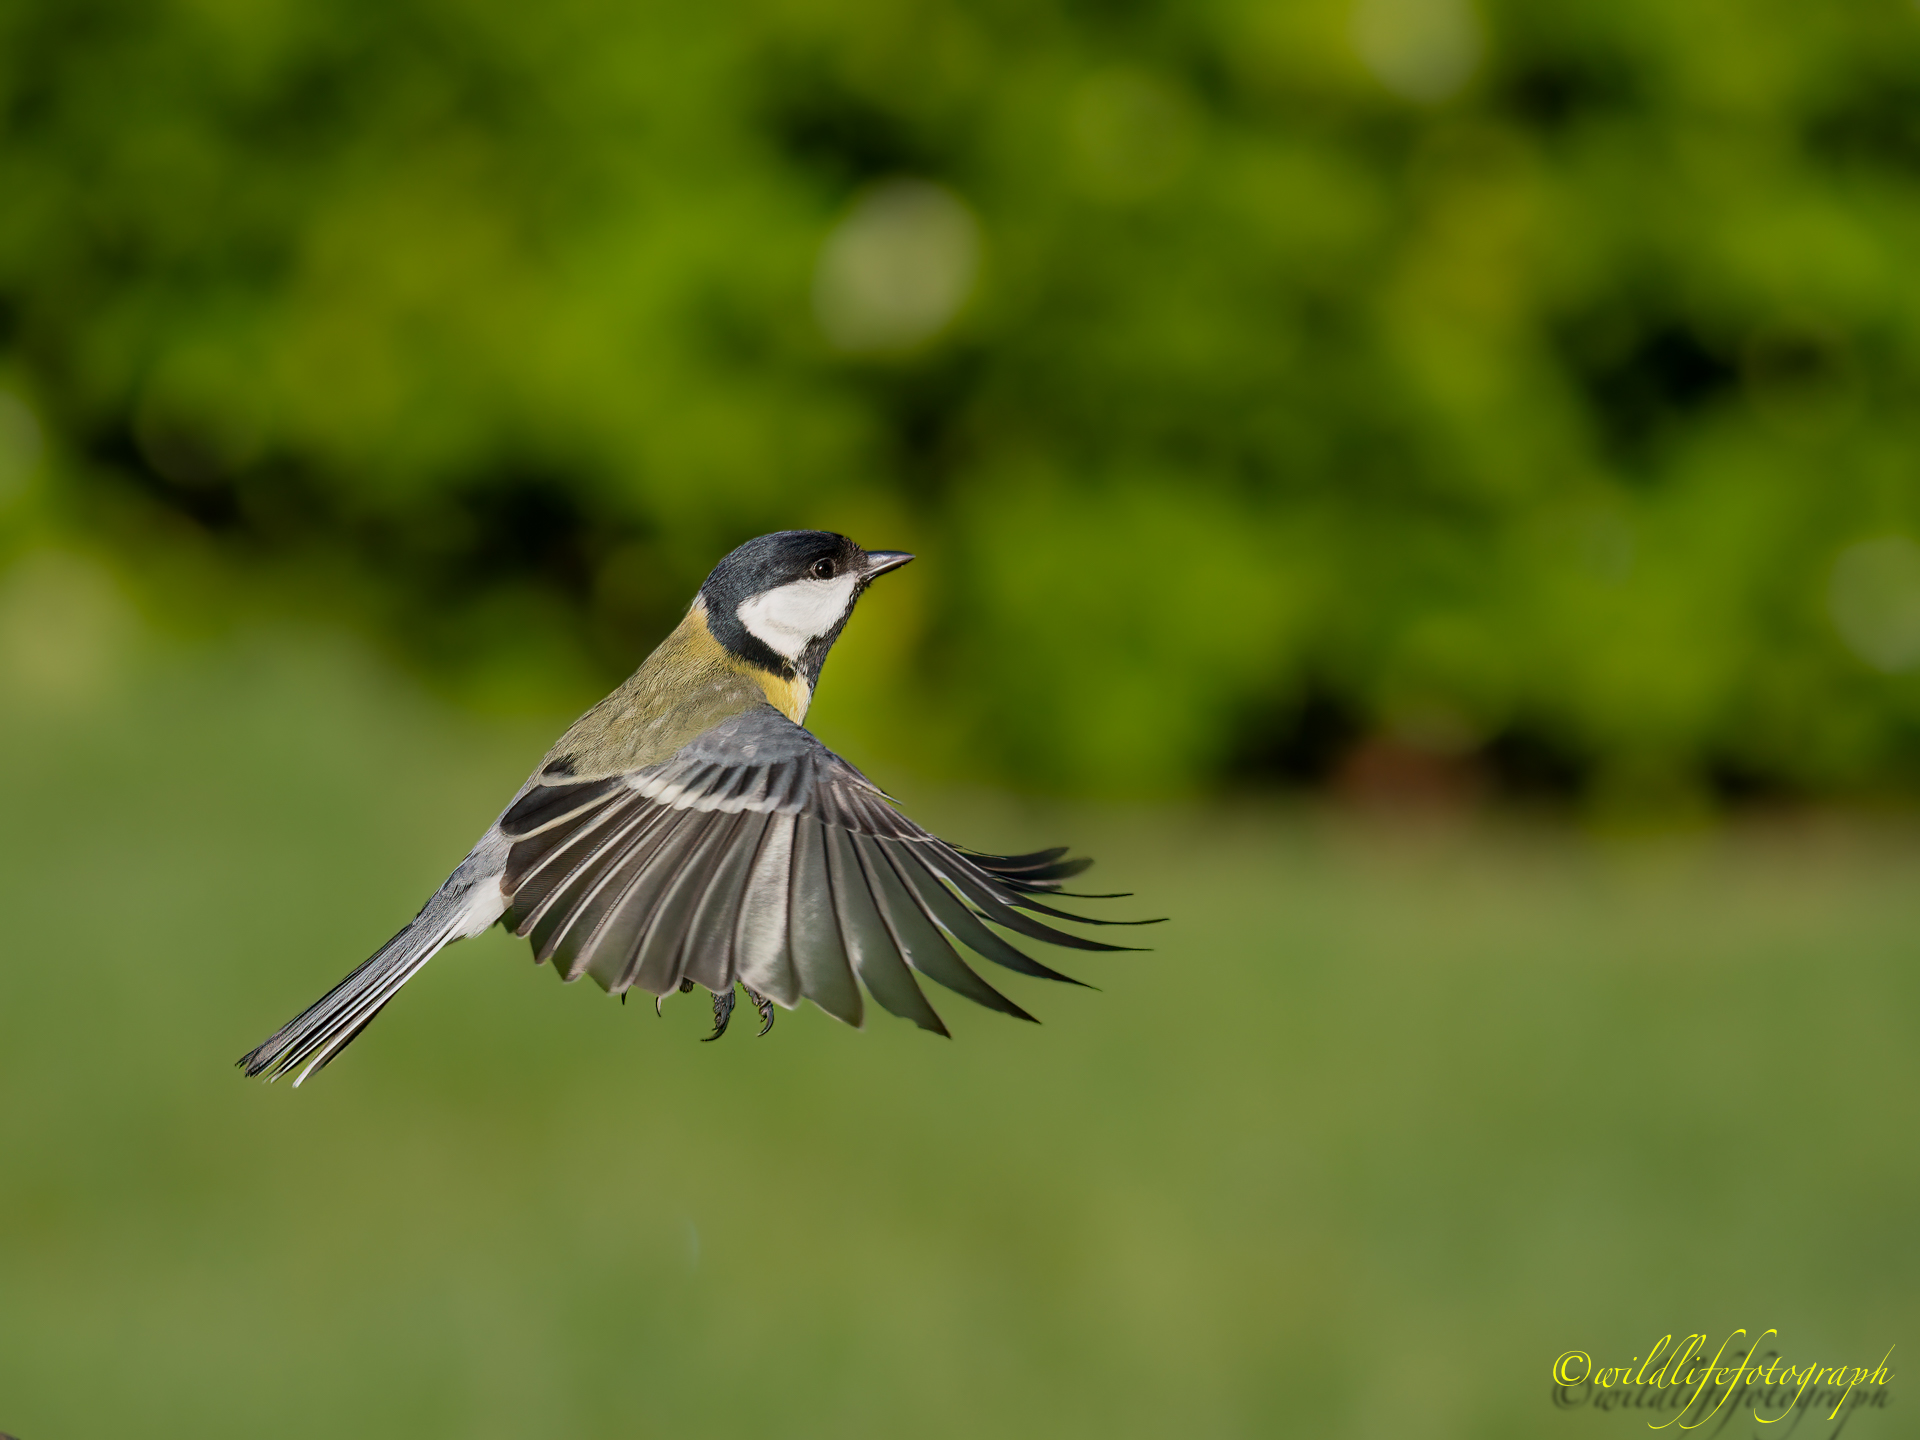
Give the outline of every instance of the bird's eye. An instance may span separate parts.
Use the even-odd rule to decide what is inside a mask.
[[[810,572],[813,577],[820,580],[827,580],[833,578],[835,571],[835,565],[833,559],[823,558],[813,562]]]

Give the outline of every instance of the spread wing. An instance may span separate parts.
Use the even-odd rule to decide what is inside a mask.
[[[1034,1018],[982,980],[955,945],[1024,974],[1077,983],[1028,956],[989,925],[1057,945],[1098,952],[1122,949],[1053,928],[1036,915],[1092,923],[1040,902],[1091,861],[1066,859],[1064,848],[1011,857],[971,854],[941,841],[900,814],[864,776],[770,706],[762,705],[709,729],[661,765],[580,782],[550,767],[499,821],[511,847],[502,884],[509,898],[505,921],[568,981],[586,973],[612,993],[635,987],[663,996],[689,981],[721,993],[738,981],[790,1008],[804,998],[853,1026],[863,1023],[862,988],[886,1010],[943,1034],[948,1033],[914,978],[923,975],[977,1002],[1024,1019]]]

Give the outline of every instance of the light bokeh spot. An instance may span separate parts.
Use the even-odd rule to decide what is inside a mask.
[[[99,697],[114,678],[138,620],[113,578],[96,560],[54,548],[29,552],[0,577],[0,682],[11,698],[57,705],[83,704]]]
[[[1886,535],[1852,544],[1835,560],[1828,591],[1829,614],[1844,641],[1864,662],[1888,674],[1909,671],[1920,665],[1920,545],[1905,535]]]
[[[923,345],[947,327],[973,290],[979,259],[979,226],[967,204],[946,188],[923,180],[897,179],[881,183],[862,194],[828,237],[819,259],[814,288],[815,312],[828,342],[848,354],[902,354]]]
[[[1468,0],[1358,0],[1353,16],[1353,41],[1364,64],[1387,89],[1417,103],[1436,103],[1457,94],[1477,70],[1484,48],[1481,23]]]

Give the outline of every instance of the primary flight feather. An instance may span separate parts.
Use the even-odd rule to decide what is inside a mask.
[[[902,552],[870,551],[833,532],[788,531],[753,539],[726,556],[707,577],[685,618],[628,680],[569,728],[417,918],[315,1004],[238,1062],[248,1075],[307,1077],[335,1057],[442,947],[503,922],[568,981],[587,974],[612,994],[638,988],[657,997],[699,985],[712,993],[716,1039],[725,1029],[740,985],[770,1026],[775,1005],[791,1008],[804,998],[853,1026],[864,1022],[863,991],[883,1008],[940,1034],[948,1033],[915,979],[923,975],[979,1003],[1027,1020],[1033,1017],[982,980],[955,945],[1024,974],[1069,981],[989,927],[1085,951],[1123,949],[1064,932],[1035,916],[1098,924],[1041,902],[1091,863],[1054,849],[1014,857],[970,853],[936,838],[899,813],[881,791],[802,727],[825,658],[870,582],[914,558]]]

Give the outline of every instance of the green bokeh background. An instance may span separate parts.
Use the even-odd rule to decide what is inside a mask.
[[[1920,555],[1910,538],[1846,638],[1834,625],[1834,564],[1855,545],[1920,529],[1913,465],[1919,397],[1920,13],[1909,1],[1507,4],[1464,0],[1214,0],[1177,4],[741,3],[700,7],[488,0],[10,0],[0,16],[0,353],[48,454],[31,485],[10,439],[7,532],[74,527],[111,547],[166,605],[219,617],[271,598],[346,614],[452,681],[579,701],[629,669],[720,553],[755,532],[816,523],[929,556],[901,644],[908,675],[867,704],[875,738],[912,726],[922,768],[1084,795],[1192,793],[1255,772],[1324,774],[1327,732],[1549,776],[1603,808],[1682,809],[1732,789],[1861,794],[1911,784],[1920,701]],[[824,253],[876,189],[906,178],[945,186],[978,240],[966,301],[937,332],[894,348],[833,342],[814,305]]]
[[[1642,3],[733,4],[0,0],[0,745],[0,900],[0,1432],[66,1436],[1551,1436],[1638,1431],[1638,1417],[1555,1411],[1547,1367],[1568,1348],[1622,1363],[1664,1334],[1777,1326],[1790,1359],[1873,1363],[1920,1320],[1920,905],[1914,795],[1920,667],[1920,6]],[[1008,980],[1041,1028],[944,1002],[952,1044],[879,1016],[857,1035],[810,1009],[707,1048],[698,1003],[624,1007],[554,982],[496,933],[437,960],[338,1065],[300,1091],[245,1084],[226,1067],[410,915],[569,719],[640,658],[731,544],[788,525],[826,525],[922,558],[872,592],[829,665],[812,726],[940,833],[988,850],[1072,840],[1163,926],[1150,953],[1079,964],[1096,993]],[[976,248],[959,306],[910,341],[856,344],[835,327],[823,276],[879,199],[928,182]],[[1850,1434],[1915,1435],[1904,1382]]]

